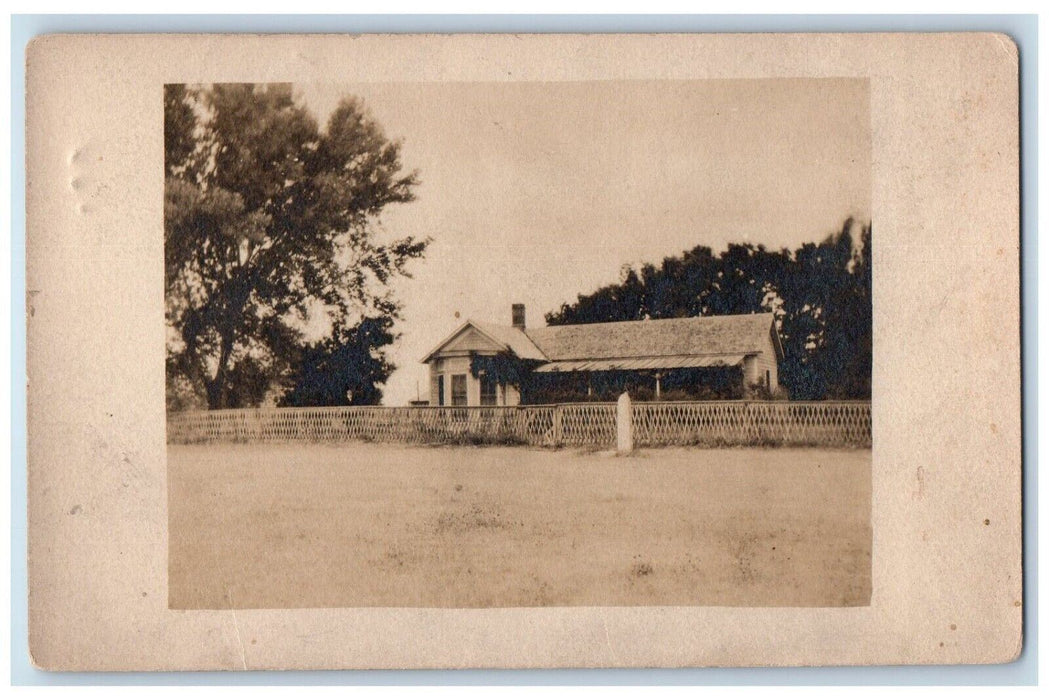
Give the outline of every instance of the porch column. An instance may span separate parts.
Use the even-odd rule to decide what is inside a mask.
[[[661,372],[656,371],[655,376],[656,383],[655,390],[655,397],[657,401],[660,400],[661,394]]]

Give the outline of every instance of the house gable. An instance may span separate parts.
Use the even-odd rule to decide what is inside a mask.
[[[467,354],[471,352],[492,353],[506,351],[506,346],[496,342],[471,325],[465,328],[440,348],[435,354]]]
[[[425,364],[429,363],[438,355],[465,356],[472,352],[491,353],[503,352],[509,349],[506,345],[479,328],[474,322],[468,320],[443,340],[420,361]]]

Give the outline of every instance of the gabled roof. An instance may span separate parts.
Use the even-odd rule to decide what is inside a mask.
[[[535,345],[521,329],[511,326],[503,326],[475,321],[467,320],[448,336],[439,343],[420,361],[425,364],[429,362],[434,355],[468,328],[472,327],[493,343],[502,347],[504,351],[512,352],[521,359],[542,360],[548,359]]]
[[[646,357],[750,354],[762,351],[773,328],[774,317],[772,313],[700,317],[553,326],[526,330],[528,337],[551,361],[637,358]],[[777,353],[782,356],[777,334],[773,334]]]
[[[468,320],[427,354],[421,362],[426,363],[446,345],[471,326],[493,343],[523,359],[542,360],[552,362],[641,359],[653,367],[666,364],[652,358],[674,358],[675,366],[702,366],[695,364],[682,364],[685,357],[697,358],[706,357],[714,364],[734,364],[742,356],[763,351],[770,333],[778,358],[782,358],[782,350],[772,313],[683,318],[554,326],[522,330],[518,328]]]

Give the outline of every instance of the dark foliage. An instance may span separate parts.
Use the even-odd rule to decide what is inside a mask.
[[[295,370],[296,383],[280,402],[284,406],[313,406],[374,405],[380,403],[382,396],[381,387],[395,368],[380,350],[395,340],[391,331],[392,321],[388,318],[367,318],[352,329],[345,330],[322,342],[306,348]]]
[[[510,353],[504,353],[492,355],[479,355],[475,354],[471,356],[470,371],[475,378],[485,375],[497,383],[511,385],[519,388],[528,384],[533,374],[533,370],[544,362],[538,361],[521,359]]]
[[[704,245],[663,260],[661,265],[646,264],[638,270],[626,269],[619,283],[605,286],[545,316],[550,325],[766,312],[775,312],[785,356],[780,368],[780,380],[794,400],[870,398],[872,347],[871,267],[871,225],[864,226],[857,246],[852,238],[853,220],[848,218],[839,231],[818,244],[806,244],[795,250],[771,251],[762,246],[732,244],[718,256]]]

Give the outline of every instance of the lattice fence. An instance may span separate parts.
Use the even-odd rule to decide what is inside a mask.
[[[168,422],[168,441],[176,443],[210,442],[327,441],[361,440],[387,442],[452,443],[457,442],[543,444],[554,444],[554,422],[555,406],[527,406],[519,407],[336,407],[241,409],[188,412],[171,415]]]
[[[610,445],[616,442],[616,403],[578,403],[576,404],[562,404],[554,407],[553,422],[553,445]]]
[[[616,443],[616,405],[611,403],[582,403],[574,404],[501,407],[341,407],[241,409],[177,413],[168,419],[168,441],[174,443],[305,441],[311,442],[360,440],[386,442],[610,446]],[[638,446],[691,445],[802,445],[869,446],[871,442],[870,403],[852,402],[657,402],[632,404],[634,440]]]
[[[728,402],[658,402],[633,404],[633,426],[635,443],[640,446],[685,445],[782,445],[871,446],[871,411],[869,402]]]

